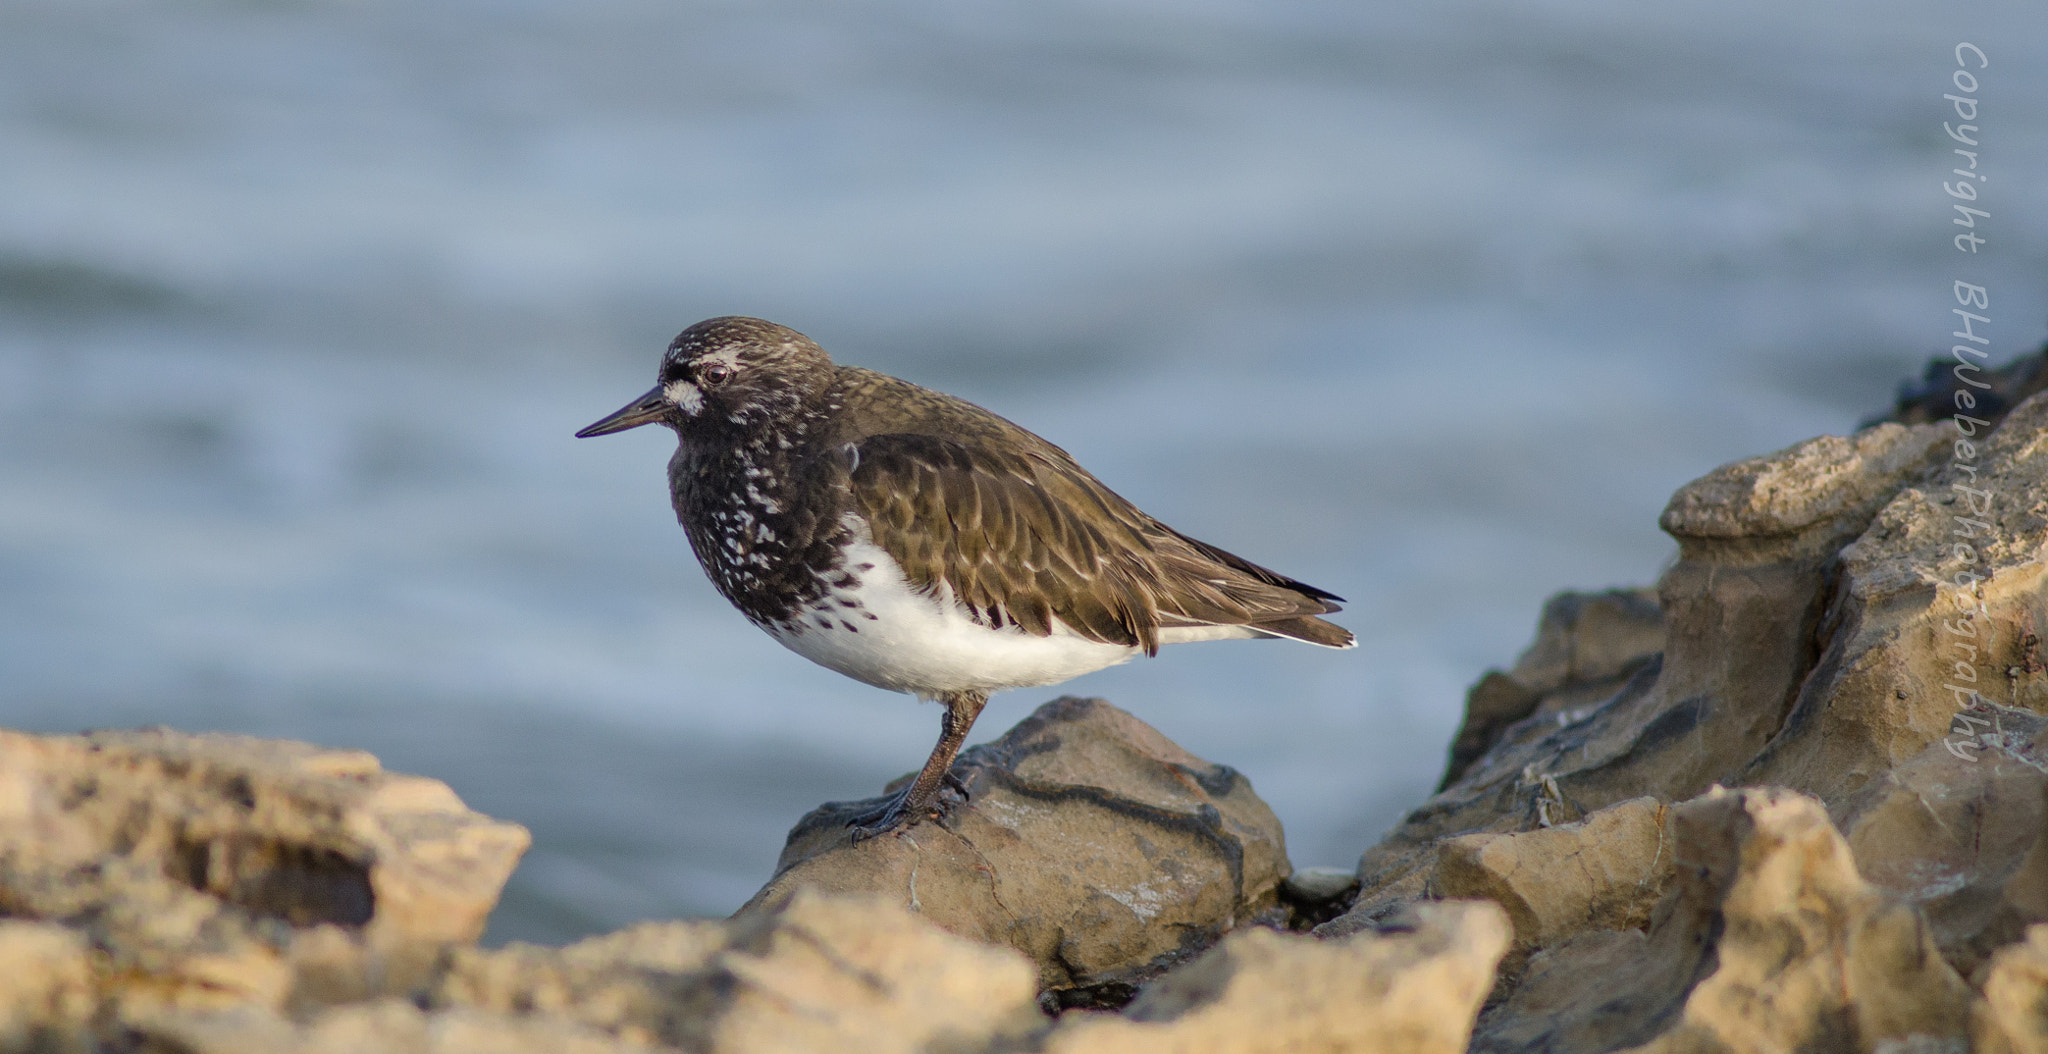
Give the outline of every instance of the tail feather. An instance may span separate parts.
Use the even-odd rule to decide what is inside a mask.
[[[1356,645],[1355,636],[1349,631],[1328,621],[1310,615],[1255,623],[1252,628],[1279,636],[1334,649],[1349,649]]]

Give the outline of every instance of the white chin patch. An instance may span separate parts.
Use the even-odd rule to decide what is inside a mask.
[[[693,383],[683,380],[677,380],[666,385],[663,390],[666,398],[688,415],[694,416],[701,411],[704,401],[702,391]]]

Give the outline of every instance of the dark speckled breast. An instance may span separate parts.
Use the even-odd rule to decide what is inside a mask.
[[[718,591],[757,625],[787,623],[826,594],[829,587],[851,588],[855,582],[842,568],[842,548],[849,534],[841,519],[849,503],[841,469],[808,456],[800,448],[780,449],[772,435],[719,450],[679,449],[669,465],[673,504],[699,562]]]

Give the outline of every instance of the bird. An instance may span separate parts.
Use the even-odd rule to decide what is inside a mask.
[[[660,423],[679,440],[667,470],[675,514],[712,585],[745,617],[793,652],[857,681],[941,703],[940,738],[916,776],[897,793],[851,815],[855,840],[903,830],[951,809],[944,790],[967,791],[949,771],[972,725],[994,691],[1054,684],[1183,642],[1236,638],[1286,638],[1337,650],[1355,646],[1352,633],[1318,616],[1338,612],[1341,598],[1182,534],[1117,495],[1055,444],[975,404],[858,366],[836,364],[820,345],[795,330],[756,318],[725,315],[690,325],[666,347],[654,388],[575,434],[582,439]]]

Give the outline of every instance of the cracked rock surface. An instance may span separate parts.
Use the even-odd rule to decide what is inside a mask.
[[[1241,774],[1191,755],[1131,715],[1101,700],[1068,698],[1048,702],[997,740],[966,750],[955,769],[970,791],[969,803],[897,835],[854,842],[843,815],[861,803],[821,808],[793,829],[773,880],[739,913],[742,917],[802,890],[886,897],[957,935],[1015,948],[1036,962],[1041,988],[1062,1005],[1121,1005],[1138,984],[1206,949],[1228,931],[1256,920],[1282,921],[1278,889],[1290,872],[1279,822]]]

